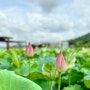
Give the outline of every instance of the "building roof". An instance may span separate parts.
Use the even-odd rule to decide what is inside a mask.
[[[25,43],[25,41],[20,41],[10,40],[13,38],[11,37],[0,36],[0,41],[5,42],[7,42],[9,39],[9,42],[16,43]]]
[[[6,42],[8,40],[12,39],[12,37],[8,37],[0,36],[0,41]]]

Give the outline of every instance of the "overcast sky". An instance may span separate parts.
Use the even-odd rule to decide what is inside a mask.
[[[49,42],[56,42],[61,40],[65,40],[77,37],[87,33],[90,32],[90,0],[0,0],[0,36],[8,36],[12,37],[16,40],[22,40],[29,41],[32,43]]]

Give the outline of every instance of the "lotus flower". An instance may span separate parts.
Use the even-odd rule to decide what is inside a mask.
[[[29,57],[34,55],[34,50],[31,44],[29,42],[28,45],[26,47],[26,55]]]
[[[56,60],[56,65],[55,65],[58,72],[62,72],[65,68],[66,67],[66,63],[63,55],[61,51],[60,52]]]

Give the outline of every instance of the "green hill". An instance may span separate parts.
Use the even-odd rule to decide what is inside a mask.
[[[90,33],[87,34],[82,36],[75,39],[69,40],[69,45],[75,45],[77,47],[90,47]]]

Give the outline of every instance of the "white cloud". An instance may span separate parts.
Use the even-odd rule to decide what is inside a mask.
[[[58,0],[56,2],[55,1],[55,0],[46,1],[48,0],[42,2],[42,0],[35,2],[35,0],[33,2],[34,5],[34,3],[40,4],[43,9],[44,9],[43,12],[37,11],[39,10],[34,10],[36,7],[35,8],[33,7],[33,13],[32,10],[30,9],[24,9],[24,7],[22,8],[18,6],[19,7],[7,7],[1,10],[0,11],[0,35],[6,36],[10,36],[17,40],[21,40],[30,41],[32,43],[49,42],[56,42],[62,40],[64,40],[72,38],[79,36],[88,32],[90,32],[90,24],[89,26],[90,20],[90,10],[89,12],[90,6],[85,6],[88,4],[86,3],[84,4],[83,0],[73,0],[73,2],[69,4],[70,3],[59,5],[60,4],[56,3],[60,1]],[[48,13],[44,13],[45,9],[47,11],[52,11]],[[55,3],[54,5],[54,1]],[[50,4],[50,8],[49,6]],[[58,8],[57,6],[58,4]],[[39,7],[38,9],[40,9]],[[46,5],[43,5],[44,4]],[[37,6],[38,8],[38,5]],[[54,11],[55,10],[57,11]]]
[[[57,7],[58,3],[59,5],[60,0],[26,0],[33,3],[36,5],[40,6],[44,12],[48,12],[52,11],[53,8]]]
[[[52,42],[54,38],[57,41],[62,38],[60,33],[59,35],[58,32],[62,33],[60,32],[64,31],[63,32],[67,30],[71,30],[69,29],[73,27],[72,26],[71,21],[69,21],[68,17],[64,16],[57,16],[57,17],[53,15],[46,16],[42,14],[38,13],[31,13],[29,12],[25,14],[24,15],[22,18],[22,14],[21,16],[15,16],[13,15],[13,12],[9,17],[8,13],[3,13],[9,18],[6,18],[4,22],[9,22],[7,23],[1,23],[0,25],[1,29],[0,29],[3,33],[1,33],[4,35],[13,36],[15,40],[16,39],[28,40],[28,41],[30,40],[32,42],[38,42],[36,41],[41,42],[39,41],[45,42],[43,41],[48,42]],[[13,16],[14,16],[13,19],[11,21],[11,17]],[[19,20],[15,18],[17,18],[20,17],[20,19]],[[7,34],[6,34],[3,32],[7,32]],[[23,19],[23,17],[24,17],[26,18]],[[15,15],[15,12],[14,13]]]

